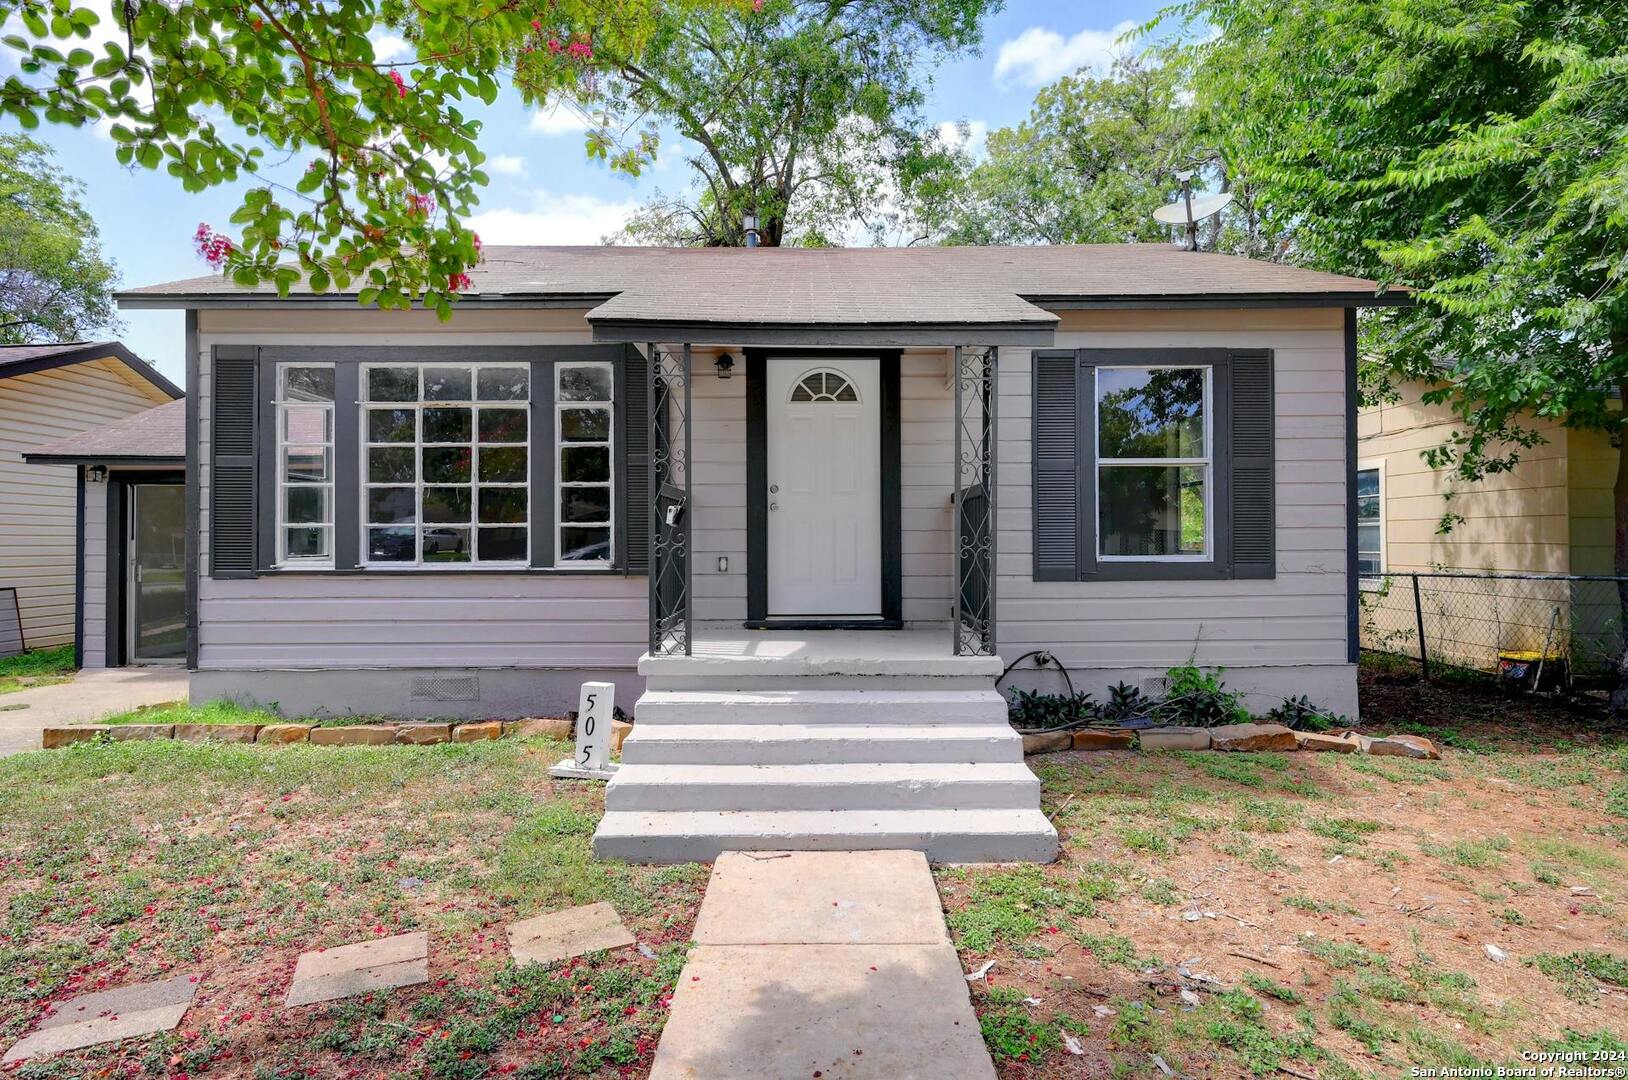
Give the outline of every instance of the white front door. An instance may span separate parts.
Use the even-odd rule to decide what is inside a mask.
[[[880,358],[770,357],[767,361],[767,399],[768,613],[770,617],[877,618],[881,616],[880,455]]]

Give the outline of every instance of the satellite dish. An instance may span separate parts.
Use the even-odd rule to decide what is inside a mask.
[[[1191,190],[1192,171],[1175,174],[1182,185],[1182,195],[1176,202],[1160,207],[1153,212],[1154,219],[1161,224],[1185,227],[1188,250],[1197,250],[1197,232],[1198,222],[1220,213],[1233,199],[1232,193],[1224,193],[1194,197]]]

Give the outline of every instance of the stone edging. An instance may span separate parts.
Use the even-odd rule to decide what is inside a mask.
[[[1437,760],[1442,754],[1428,738],[1403,734],[1374,737],[1346,729],[1320,733],[1294,731],[1279,724],[1236,724],[1211,728],[1169,727],[1134,730],[1088,728],[1023,735],[1024,753],[1030,755],[1073,750],[1196,750],[1286,752],[1299,750],[1365,754]]]
[[[80,725],[44,728],[41,746],[48,751],[105,737],[112,741],[172,740],[199,742],[255,743],[277,745],[300,743],[322,746],[426,745],[453,742],[462,743],[488,741],[506,737],[524,738],[540,736],[573,742],[575,728],[570,720],[549,718],[512,721],[486,721],[457,724],[407,722],[387,724],[324,727],[297,723],[257,724],[176,724]],[[632,724],[613,720],[611,749],[619,752]]]

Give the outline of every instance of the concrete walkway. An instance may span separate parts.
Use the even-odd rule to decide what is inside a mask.
[[[959,960],[949,941],[936,890],[924,855],[914,851],[866,852],[726,852],[717,860],[696,927],[694,948],[681,975],[651,1073],[652,1080],[912,1080],[994,1080],[995,1070],[981,1037]]]
[[[0,695],[0,757],[40,748],[40,731],[47,726],[91,722],[109,714],[157,703],[188,700],[188,678],[185,669],[170,667],[102,669],[82,672],[71,682]]]

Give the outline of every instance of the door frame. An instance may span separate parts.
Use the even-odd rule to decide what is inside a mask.
[[[748,348],[744,350],[746,376],[747,450],[747,629],[898,629],[902,627],[902,532],[900,386],[901,349]],[[880,365],[880,560],[882,611],[881,619],[835,620],[770,618],[768,611],[767,363],[771,357],[800,359],[877,357]]]
[[[132,666],[129,624],[132,609],[129,594],[131,571],[128,537],[128,517],[133,501],[130,494],[131,486],[147,484],[168,484],[185,487],[185,472],[180,470],[110,470],[107,483],[105,640],[106,648],[104,663],[108,667]],[[187,663],[184,657],[171,661],[142,661],[157,666]]]

